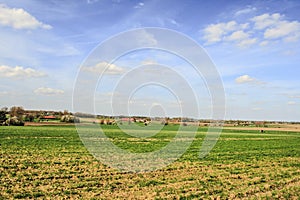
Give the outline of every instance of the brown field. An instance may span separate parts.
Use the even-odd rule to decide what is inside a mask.
[[[267,131],[276,131],[293,132],[300,132],[300,125],[281,125],[283,126],[271,127],[240,127],[228,126],[224,126],[223,129],[236,130],[254,130],[258,131],[262,130]]]

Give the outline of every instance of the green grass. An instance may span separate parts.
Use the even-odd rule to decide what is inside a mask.
[[[67,126],[16,127],[0,127],[0,150],[1,154],[0,171],[0,199],[41,198],[71,198],[94,199],[126,199],[130,198],[141,199],[196,199],[211,198],[232,199],[236,198],[265,199],[298,199],[300,192],[300,133],[290,132],[269,131],[262,134],[257,131],[224,130],[217,144],[207,157],[199,159],[199,151],[207,130],[206,128],[200,128],[192,144],[186,153],[174,163],[162,169],[153,172],[133,173],[120,172],[102,164],[91,156],[82,143],[74,126]],[[161,132],[152,137],[136,139],[123,133],[115,126],[102,126],[113,143],[132,152],[148,152],[159,149],[168,144],[175,136],[178,126],[170,125],[163,128]]]

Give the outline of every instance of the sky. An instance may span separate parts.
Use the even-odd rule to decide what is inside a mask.
[[[201,78],[191,65],[179,55],[158,49],[142,49],[129,52],[113,60],[99,60],[92,62],[100,45],[127,31],[149,27],[159,28],[174,31],[187,37],[202,47],[214,65],[222,82],[225,96],[225,119],[293,121],[300,121],[300,12],[300,2],[296,0],[268,1],[208,1],[192,0],[180,1],[162,0],[137,1],[113,0],[50,0],[46,1],[30,0],[0,0],[0,107],[19,105],[26,109],[43,110],[63,110],[92,112],[83,105],[81,109],[73,109],[74,87],[78,85],[78,77],[84,72],[87,81],[87,77],[97,80],[93,96],[94,112],[98,114],[115,114],[111,105],[111,98],[122,94],[115,90],[121,79],[139,83],[138,71],[133,71],[141,66],[151,66],[157,77],[167,77],[168,83],[179,88],[183,82],[175,82],[181,77],[192,88],[198,102],[199,118],[212,118],[212,97],[205,76]],[[181,111],[181,101],[168,86],[154,85],[148,85],[133,89],[130,98],[125,106],[133,115],[158,115],[179,116]],[[146,41],[145,45],[160,45],[157,35],[145,32],[132,39]],[[112,50],[128,45],[135,41],[120,40],[119,44],[111,45]],[[80,89],[89,88],[89,83],[81,81]],[[180,46],[180,42],[174,39],[171,46]],[[84,94],[74,97],[84,99]],[[99,74],[105,70],[99,80]],[[170,75],[173,69],[174,77]],[[142,68],[146,71],[150,69]]]

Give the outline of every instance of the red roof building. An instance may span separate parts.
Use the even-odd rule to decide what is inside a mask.
[[[43,119],[57,119],[55,116],[51,115],[49,116],[45,116],[41,118]]]

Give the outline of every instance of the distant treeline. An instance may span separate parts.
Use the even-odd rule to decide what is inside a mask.
[[[15,123],[22,126],[24,121],[32,122],[36,121],[53,120],[60,120],[63,122],[78,122],[80,118],[86,118],[109,119],[114,119],[118,118],[119,119],[130,118],[138,121],[141,120],[151,121],[152,120],[158,120],[156,121],[162,120],[166,122],[175,123],[180,123],[182,122],[187,123],[191,123],[198,122],[203,124],[207,126],[211,123],[220,123],[229,124],[235,126],[252,126],[263,127],[269,124],[300,124],[300,122],[273,121],[266,121],[244,120],[222,120],[200,119],[196,119],[185,117],[156,117],[152,118],[145,116],[126,116],[122,115],[118,116],[100,115],[96,115],[88,113],[79,112],[73,113],[66,110],[62,111],[32,110],[26,110],[21,106],[12,106],[11,108],[5,107],[0,108],[0,126],[9,123]]]
[[[80,122],[79,118],[75,116],[70,112],[66,110],[62,111],[55,111],[33,110],[26,110],[21,106],[14,106],[10,108],[6,107],[2,107],[0,110],[0,125],[11,125],[24,126],[24,122],[31,122],[52,121],[59,121],[69,123]]]

